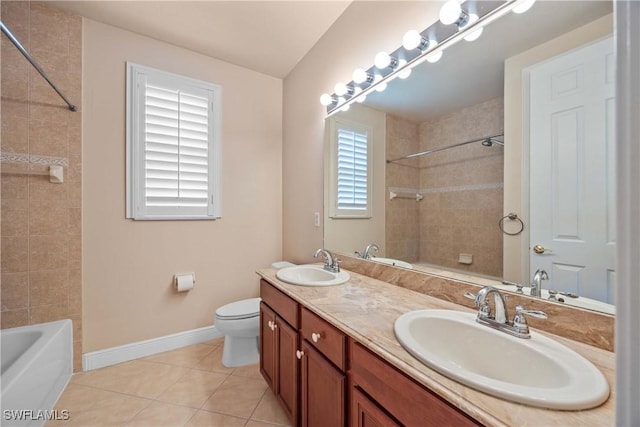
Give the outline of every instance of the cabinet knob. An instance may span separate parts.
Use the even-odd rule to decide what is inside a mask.
[[[296,352],[296,357],[299,359],[301,359],[304,354],[304,351],[298,350]]]
[[[273,329],[273,323],[270,319],[268,322],[268,326],[272,331]]]
[[[321,334],[319,333],[315,333],[314,331],[311,336],[314,343],[317,343],[320,338],[321,338]]]

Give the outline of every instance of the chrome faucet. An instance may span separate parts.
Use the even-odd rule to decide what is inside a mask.
[[[375,243],[372,243],[368,244],[363,252],[360,256],[364,259],[371,259],[370,251],[374,251],[377,253],[379,251],[379,247]]]
[[[547,280],[549,279],[548,275],[546,271],[539,268],[534,274],[532,282],[530,286],[530,296],[541,297],[542,293],[542,280]]]
[[[340,264],[341,260],[334,256],[326,249],[320,248],[314,253],[314,258],[318,258],[318,256],[322,254],[324,257],[324,264],[323,268],[328,271],[336,273],[340,272],[339,262]]]
[[[464,296],[474,300],[475,304],[479,309],[476,320],[479,323],[509,334],[513,336],[526,339],[531,337],[525,315],[529,315],[539,318],[548,318],[544,312],[540,311],[525,310],[522,306],[518,305],[515,308],[515,315],[513,321],[509,321],[505,301],[505,297],[495,288],[491,286],[485,286],[475,295],[469,292],[465,292]],[[491,308],[489,302],[490,295],[493,295],[495,313],[492,314]]]

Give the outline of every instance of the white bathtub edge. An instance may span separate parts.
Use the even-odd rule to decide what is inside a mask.
[[[151,339],[96,351],[83,354],[83,371],[88,371],[124,362],[191,345],[222,337],[223,335],[213,326],[209,326]]]

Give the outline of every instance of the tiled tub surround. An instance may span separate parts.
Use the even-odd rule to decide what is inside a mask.
[[[81,370],[82,342],[81,233],[81,112],[71,112],[55,92],[4,35],[0,41],[2,58],[1,71],[1,148],[2,154],[1,223],[2,263],[1,328],[10,328],[68,318],[73,321],[75,370]],[[79,16],[70,15],[40,2],[20,1],[1,1],[2,20],[69,99],[80,108],[82,77],[82,22]],[[51,183],[48,176],[11,173],[24,171],[45,172],[51,164],[64,166],[64,182],[60,184]]]
[[[385,200],[386,218],[386,256],[414,263],[421,262],[497,277],[502,276],[502,234],[496,224],[503,215],[503,147],[483,147],[480,142],[386,165],[385,175],[387,190],[391,187],[406,188],[422,194],[424,199],[418,202],[410,199]],[[503,98],[496,98],[417,124],[388,114],[386,121],[386,155],[388,159],[442,147],[502,132],[503,126]],[[473,254],[473,263],[469,265],[458,263],[460,253]]]
[[[548,319],[544,320],[532,318],[528,319],[528,323],[534,328],[546,331],[570,339],[609,351],[614,351],[614,337],[615,317],[611,315],[593,311],[581,309],[513,293],[508,293],[507,307],[510,313],[514,312],[515,305],[521,305],[530,310],[542,310],[548,315]],[[453,278],[460,275],[452,274],[448,277],[395,267],[374,262],[366,261],[346,255],[340,254],[342,268],[404,288],[470,308],[474,308],[473,302],[462,295],[467,291],[476,293],[481,286],[492,285],[492,280],[479,278],[473,283]]]
[[[399,345],[393,331],[393,325],[397,317],[406,312],[421,309],[437,309],[470,310],[464,307],[403,288],[350,271],[351,280],[343,285],[324,287],[309,287],[290,285],[276,279],[274,269],[263,269],[257,273],[289,296],[296,300],[362,344],[413,379],[485,425],[494,426],[514,426],[533,425],[556,426],[614,425],[614,399],[613,391],[608,401],[597,408],[584,411],[552,411],[513,403],[487,395],[453,381],[421,364]],[[586,357],[600,369],[608,380],[611,390],[615,390],[614,379],[614,354],[610,352],[556,336],[551,337]],[[496,360],[496,363],[519,363],[511,360]]]

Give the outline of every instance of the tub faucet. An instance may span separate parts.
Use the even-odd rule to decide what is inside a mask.
[[[541,297],[542,292],[542,280],[549,280],[548,275],[546,271],[539,268],[534,274],[532,282],[530,286],[530,296]]]
[[[367,245],[361,256],[364,259],[371,259],[370,251],[374,251],[377,253],[379,251],[379,247],[374,243],[371,243]]]
[[[324,257],[324,264],[323,268],[328,271],[336,273],[340,272],[339,262],[340,264],[341,260],[334,256],[326,249],[320,248],[314,253],[314,258],[318,258],[318,256],[322,254]]]

